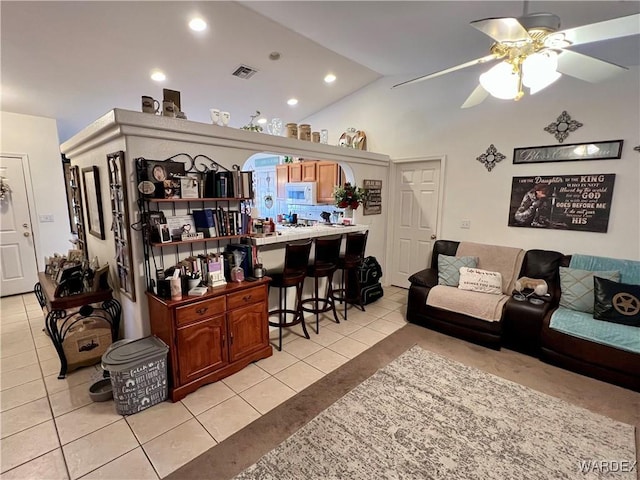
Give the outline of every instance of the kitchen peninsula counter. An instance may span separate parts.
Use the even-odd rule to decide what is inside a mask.
[[[348,233],[368,231],[369,225],[320,225],[299,227],[289,227],[277,225],[276,229],[276,235],[270,235],[262,237],[251,237],[252,244],[259,247],[269,245],[280,244],[294,241],[310,239],[325,236],[339,235]]]

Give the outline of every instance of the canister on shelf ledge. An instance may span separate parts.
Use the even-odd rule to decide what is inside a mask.
[[[320,132],[312,132],[312,142],[316,143],[320,143]]]
[[[301,140],[307,141],[311,141],[311,128],[310,124],[300,124],[298,128],[298,138]]]
[[[295,123],[287,123],[286,126],[286,136],[289,138],[298,138],[298,125]]]

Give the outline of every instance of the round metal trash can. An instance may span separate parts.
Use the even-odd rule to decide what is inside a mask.
[[[129,415],[137,413],[149,407],[166,400],[168,396],[167,361],[168,346],[161,340],[154,336],[150,336],[135,340],[122,340],[112,343],[102,357],[102,368],[110,373],[114,400],[117,412],[122,415]]]

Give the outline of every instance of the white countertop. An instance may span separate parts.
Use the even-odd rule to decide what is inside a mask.
[[[268,245],[291,242],[292,241],[309,239],[318,237],[336,235],[357,232],[368,231],[369,225],[352,225],[348,226],[340,225],[317,225],[294,228],[288,227],[276,226],[277,235],[273,235],[262,237],[251,237],[252,244],[257,246]]]

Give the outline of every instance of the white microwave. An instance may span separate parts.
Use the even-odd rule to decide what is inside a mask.
[[[285,184],[285,198],[288,203],[294,205],[315,205],[317,202],[317,182],[292,182]]]

